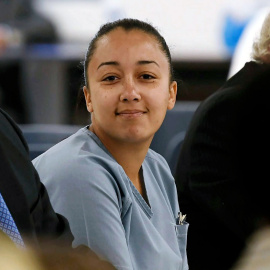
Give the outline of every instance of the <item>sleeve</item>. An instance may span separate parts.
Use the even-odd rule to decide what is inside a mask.
[[[52,206],[46,189],[44,185],[40,182],[39,177],[37,172],[35,171],[36,178],[37,182],[37,186],[39,189],[38,194],[38,198],[37,200],[30,210],[36,233],[38,241],[40,245],[46,244],[57,245],[61,246],[64,245],[71,247],[74,238],[71,232],[70,227],[66,218],[59,214],[54,211]]]
[[[114,177],[106,168],[107,167],[92,163],[85,157],[78,161],[77,160],[70,166],[66,163],[59,174],[54,172],[54,177],[59,182],[55,183],[49,179],[45,179],[44,183],[48,189],[51,200],[56,211],[64,215],[68,220],[75,238],[72,246],[85,245],[89,247],[99,256],[112,263],[118,269],[122,270],[133,269],[127,244],[125,232],[121,219],[121,209],[122,205],[121,198],[121,193]]]

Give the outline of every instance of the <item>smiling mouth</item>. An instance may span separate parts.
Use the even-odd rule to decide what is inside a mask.
[[[141,116],[147,112],[141,111],[123,111],[121,112],[117,112],[116,115],[119,116],[126,118],[136,118]]]

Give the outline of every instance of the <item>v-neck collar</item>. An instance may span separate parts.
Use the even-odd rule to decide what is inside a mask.
[[[143,163],[141,167],[143,180],[144,182],[145,191],[147,199],[149,203],[150,204],[148,204],[140,193],[129,178],[125,172],[122,166],[118,163],[122,170],[122,174],[125,176],[131,187],[133,193],[138,202],[142,209],[148,217],[149,218],[153,217],[153,213],[150,206],[151,204],[151,202],[149,200],[147,185],[145,181],[143,165]],[[98,137],[91,131],[89,130],[89,126],[87,126],[86,128],[85,126],[84,132],[85,130],[111,158],[117,162],[115,159],[106,148],[102,143]]]
[[[138,202],[142,209],[146,214],[149,217],[147,218],[151,218],[153,215],[153,213],[151,207],[151,203],[149,199],[148,193],[147,186],[145,182],[144,172],[143,167],[143,165],[142,164],[141,171],[144,183],[145,190],[145,194],[149,203],[149,205],[137,189],[132,182],[128,177],[126,174],[125,174],[129,182],[133,193]]]

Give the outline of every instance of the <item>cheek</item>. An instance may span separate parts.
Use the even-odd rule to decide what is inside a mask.
[[[167,108],[169,99],[169,89],[166,88],[168,88],[167,86],[163,88],[159,88],[157,92],[156,90],[155,93],[152,93],[150,98],[152,103],[152,107],[160,111],[161,112],[165,110],[166,112]]]
[[[109,91],[108,92],[100,93],[95,93],[95,94],[92,98],[92,104],[94,112],[104,115],[104,114],[115,110],[115,97],[110,94]]]
[[[154,113],[154,119],[152,119],[155,123],[161,125],[165,117],[168,107],[169,95],[167,91],[161,91],[157,94],[156,94],[153,100],[152,105],[152,109]]]

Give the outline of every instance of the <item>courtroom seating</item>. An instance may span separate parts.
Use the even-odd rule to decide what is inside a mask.
[[[33,159],[44,152],[57,143],[61,141],[74,133],[79,130],[81,126],[74,125],[52,124],[21,124],[20,127],[27,142],[29,147],[30,158]]]
[[[167,147],[164,153],[164,156],[168,163],[173,174],[176,170],[176,168],[180,152],[182,144],[184,140],[186,133],[186,131],[181,131],[173,136],[168,143]]]
[[[169,165],[173,175],[174,175],[176,168],[178,158],[181,148],[182,143],[184,139],[186,131],[188,127],[192,117],[200,102],[190,101],[177,101],[173,110],[168,110],[163,123],[160,128],[155,135],[151,144],[150,148],[162,155],[165,158]]]

